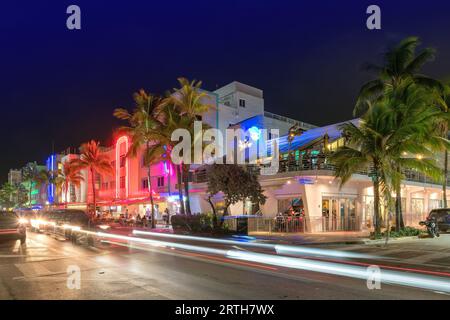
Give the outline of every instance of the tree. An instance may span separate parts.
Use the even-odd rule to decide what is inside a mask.
[[[63,163],[63,167],[58,173],[55,179],[54,184],[60,186],[64,186],[65,198],[66,203],[70,202],[68,196],[69,184],[79,187],[84,180],[84,177],[78,169],[76,159],[72,159]]]
[[[92,140],[91,141],[83,144],[80,148],[81,154],[79,159],[74,159],[72,163],[74,167],[75,172],[78,172],[86,168],[90,173],[92,178],[91,184],[93,196],[93,205],[94,209],[93,214],[95,214],[96,210],[96,193],[95,182],[97,174],[104,175],[113,175],[114,171],[107,155],[101,152],[99,142]]]
[[[217,211],[212,198],[219,193],[223,193],[225,205],[223,215],[227,215],[229,206],[238,202],[248,199],[257,205],[264,204],[267,198],[263,193],[263,191],[256,175],[245,168],[245,167],[234,164],[215,164],[207,166],[207,174],[208,178],[207,185],[207,199],[212,209],[214,218],[213,220],[215,228],[217,225]]]
[[[441,172],[432,156],[432,150],[422,143],[426,137],[435,131],[434,125],[437,117],[440,113],[438,109],[425,106],[413,99],[403,106],[398,106],[394,103],[396,97],[388,95],[374,103],[360,121],[359,126],[352,123],[347,123],[340,126],[346,141],[345,145],[330,155],[330,160],[335,166],[335,176],[340,179],[341,188],[350,178],[355,173],[370,169],[370,174],[372,178],[374,191],[374,216],[375,234],[379,234],[381,230],[381,213],[380,206],[382,198],[389,204],[391,195],[404,177],[402,173],[398,168],[408,168],[417,169],[433,179],[438,180],[441,176]],[[422,154],[420,158],[401,157],[406,153],[415,154]],[[436,136],[435,143],[448,143]],[[406,109],[399,114],[398,109]],[[397,168],[392,164],[398,164]]]
[[[25,187],[21,184],[15,185],[9,183],[5,183],[0,189],[0,205],[1,209],[6,208],[21,207],[27,203],[28,199],[28,192]]]
[[[373,102],[383,98],[387,94],[396,90],[405,82],[407,83],[412,82],[416,84],[438,92],[444,94],[444,87],[441,82],[421,74],[420,71],[424,64],[434,59],[435,55],[435,50],[431,48],[426,48],[416,54],[416,49],[420,45],[420,41],[418,37],[408,37],[403,40],[393,48],[387,51],[384,55],[384,61],[383,65],[367,64],[365,69],[376,73],[377,78],[368,82],[362,86],[354,110],[354,114],[364,114]],[[396,191],[396,229],[403,228],[403,222],[401,208],[401,190],[400,186]],[[439,103],[445,113],[447,109],[446,103]],[[446,181],[442,187],[445,193]],[[447,161],[447,151],[445,151],[445,161]],[[444,192],[444,202],[446,202],[446,196]]]
[[[166,142],[167,137],[162,132],[164,125],[164,118],[165,114],[161,111],[163,108],[163,100],[161,97],[149,94],[142,89],[139,92],[134,94],[135,108],[132,113],[123,108],[117,108],[114,112],[114,116],[121,120],[125,120],[129,122],[129,126],[122,127],[121,130],[130,136],[131,140],[131,144],[127,156],[135,157],[140,149],[144,148],[144,162],[148,169],[147,172],[149,198],[151,203],[152,224],[152,228],[156,227],[155,218],[155,214],[153,192],[151,177],[151,166],[160,161],[162,156],[165,152],[163,146]]]
[[[172,106],[172,110],[176,112],[184,121],[184,125],[178,127],[189,129],[188,130],[193,133],[194,122],[198,120],[200,116],[207,112],[212,107],[207,102],[208,95],[203,91],[201,89],[202,82],[194,80],[190,81],[185,78],[178,78],[180,88],[175,88],[173,93],[167,98],[166,104]],[[182,163],[179,169],[177,168],[181,173],[184,186],[184,190],[186,197],[186,212],[189,216],[191,214],[189,189],[189,181],[190,163]],[[192,145],[195,139],[191,139]],[[192,134],[191,137],[195,137]],[[181,197],[181,202],[183,202]]]
[[[14,196],[15,198],[15,193],[16,187],[9,183],[6,183],[1,187],[0,192],[0,203],[1,209],[6,208],[10,208],[14,206],[15,205]]]
[[[22,173],[24,181],[28,183],[29,200],[29,204],[31,208],[32,197],[32,193],[33,187],[38,187],[38,188],[47,183],[49,178],[49,174],[46,169],[39,168],[36,162],[30,162],[22,169]]]
[[[412,36],[404,39],[397,45],[384,54],[384,62],[381,66],[370,63],[366,64],[365,69],[376,74],[377,78],[364,84],[360,90],[354,110],[354,115],[361,115],[365,113],[370,105],[372,103],[378,99],[383,97],[386,92],[392,91],[397,87],[401,85],[404,80],[412,81],[416,84],[443,92],[445,88],[440,81],[434,79],[421,74],[420,71],[424,64],[434,59],[436,51],[432,48],[425,48],[416,55],[416,50],[420,43],[420,38]]]

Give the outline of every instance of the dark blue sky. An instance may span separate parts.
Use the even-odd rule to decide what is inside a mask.
[[[404,0],[388,1],[343,0],[325,1],[280,0],[276,1],[251,0],[167,1],[48,1],[35,1],[9,1],[0,5],[0,101],[2,113],[0,132],[5,139],[0,166],[0,180],[5,180],[8,168],[20,167],[29,161],[43,162],[50,152],[53,139],[56,151],[75,146],[91,138],[99,139],[106,145],[117,122],[111,116],[114,107],[132,105],[131,93],[142,87],[157,94],[174,87],[179,75],[203,80],[205,89],[212,90],[233,80],[237,80],[264,89],[267,110],[319,125],[350,119],[355,97],[361,85],[371,77],[360,69],[365,61],[379,62],[383,51],[407,35],[419,35],[426,46],[434,46],[438,51],[437,60],[426,68],[424,72],[442,79],[450,74],[450,36],[449,1],[408,1]],[[382,10],[382,31],[370,31],[365,28],[366,9],[369,4],[378,4]],[[71,4],[80,5],[82,12],[82,31],[66,30],[66,7]]]

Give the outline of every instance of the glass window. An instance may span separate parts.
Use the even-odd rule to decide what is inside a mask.
[[[239,106],[242,107],[246,107],[246,101],[243,99],[239,99]]]

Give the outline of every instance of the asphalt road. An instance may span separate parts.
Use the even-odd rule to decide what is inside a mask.
[[[429,290],[393,285],[383,284],[379,290],[369,290],[365,280],[276,266],[253,261],[242,261],[208,253],[195,252],[176,248],[151,246],[143,244],[136,244],[140,249],[130,247],[128,242],[111,240],[112,244],[103,244],[95,248],[76,245],[62,239],[56,239],[48,235],[29,232],[26,245],[20,246],[18,241],[0,243],[0,299],[200,299],[338,299],[450,299],[450,295]],[[68,270],[72,265],[81,270],[81,289],[71,289],[67,286]],[[242,249],[249,249],[225,245],[208,245],[213,248]],[[194,240],[185,243],[194,244]],[[196,244],[203,246],[208,244]]]

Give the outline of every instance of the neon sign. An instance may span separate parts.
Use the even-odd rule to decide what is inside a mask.
[[[120,198],[121,176],[121,156],[125,156],[125,197],[128,198],[129,194],[129,160],[126,156],[128,152],[129,146],[129,140],[127,136],[122,136],[117,140],[116,145],[116,198]],[[125,143],[125,153],[121,155],[121,150],[120,146],[124,143]]]

